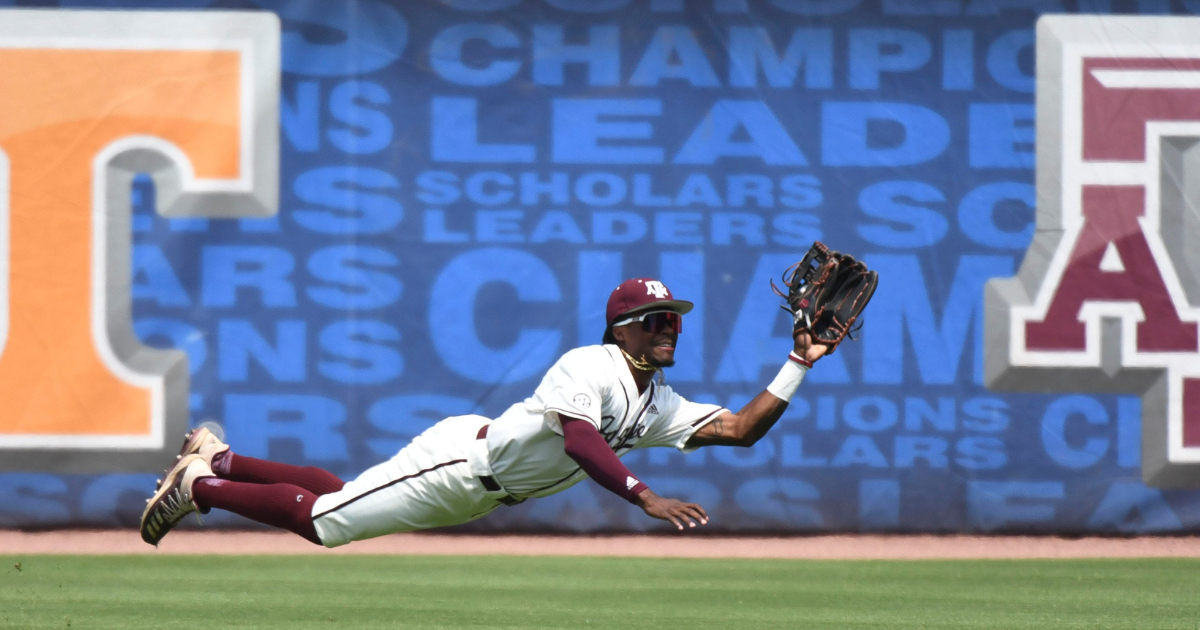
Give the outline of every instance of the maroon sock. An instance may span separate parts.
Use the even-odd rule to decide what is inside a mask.
[[[294,485],[320,496],[341,490],[346,483],[332,473],[316,467],[302,467],[237,455],[229,450],[214,456],[212,466],[214,472],[220,477],[231,481],[261,484],[274,484],[281,483]]]
[[[295,485],[286,483],[266,484],[244,483],[215,478],[205,478],[195,481],[193,492],[195,501],[202,509],[217,508],[227,510],[261,523],[289,530],[316,544],[322,544],[316,533],[312,518],[312,509],[318,495]]]

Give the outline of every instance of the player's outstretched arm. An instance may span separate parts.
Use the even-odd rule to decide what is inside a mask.
[[[685,521],[689,527],[707,523],[707,514],[701,506],[658,496],[632,474],[593,425],[585,420],[559,414],[564,436],[564,450],[593,480],[610,491],[641,507],[649,516],[672,522],[679,530],[683,530]]]
[[[709,445],[752,446],[770,430],[786,410],[792,392],[785,393],[786,399],[771,391],[770,387],[760,393],[736,413],[726,412],[699,429],[688,441],[686,446],[691,448]],[[794,332],[794,347],[793,354],[811,365],[825,355],[828,346],[814,343],[811,335],[806,328]],[[794,386],[790,388],[794,393]]]

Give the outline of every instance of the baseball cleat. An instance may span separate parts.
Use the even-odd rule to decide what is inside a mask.
[[[193,494],[194,483],[200,478],[216,477],[201,454],[192,454],[183,458],[171,469],[156,492],[148,501],[140,521],[140,531],[142,539],[149,544],[157,546],[164,536],[188,514],[198,511]]]
[[[213,457],[218,454],[229,450],[229,445],[224,443],[206,427],[201,427],[188,432],[185,436],[185,441],[176,459],[176,464],[189,455],[198,454],[204,457],[207,464],[211,467]]]

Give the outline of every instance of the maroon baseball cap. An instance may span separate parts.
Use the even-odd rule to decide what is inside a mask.
[[[652,278],[634,278],[621,283],[610,295],[606,310],[606,322],[609,327],[623,316],[653,310],[673,311],[682,315],[692,310],[694,306],[692,302],[674,299],[669,289],[661,282]]]

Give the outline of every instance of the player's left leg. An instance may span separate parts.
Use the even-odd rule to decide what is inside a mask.
[[[338,477],[320,468],[297,466],[235,454],[229,447],[207,428],[201,426],[188,434],[177,460],[192,454],[198,454],[204,457],[219,478],[237,482],[260,484],[292,484],[317,495],[340,491],[346,483]]]
[[[231,450],[214,458],[213,469],[217,476],[226,480],[251,484],[288,484],[297,486],[317,496],[339,491],[346,485],[343,480],[329,472],[317,467],[304,467],[265,460],[234,454]]]
[[[313,507],[319,495],[296,485],[285,483],[263,484],[239,482],[212,477],[196,480],[193,492],[195,505],[203,512],[216,508],[227,510],[258,522],[291,531],[316,544],[322,544],[313,525]]]

